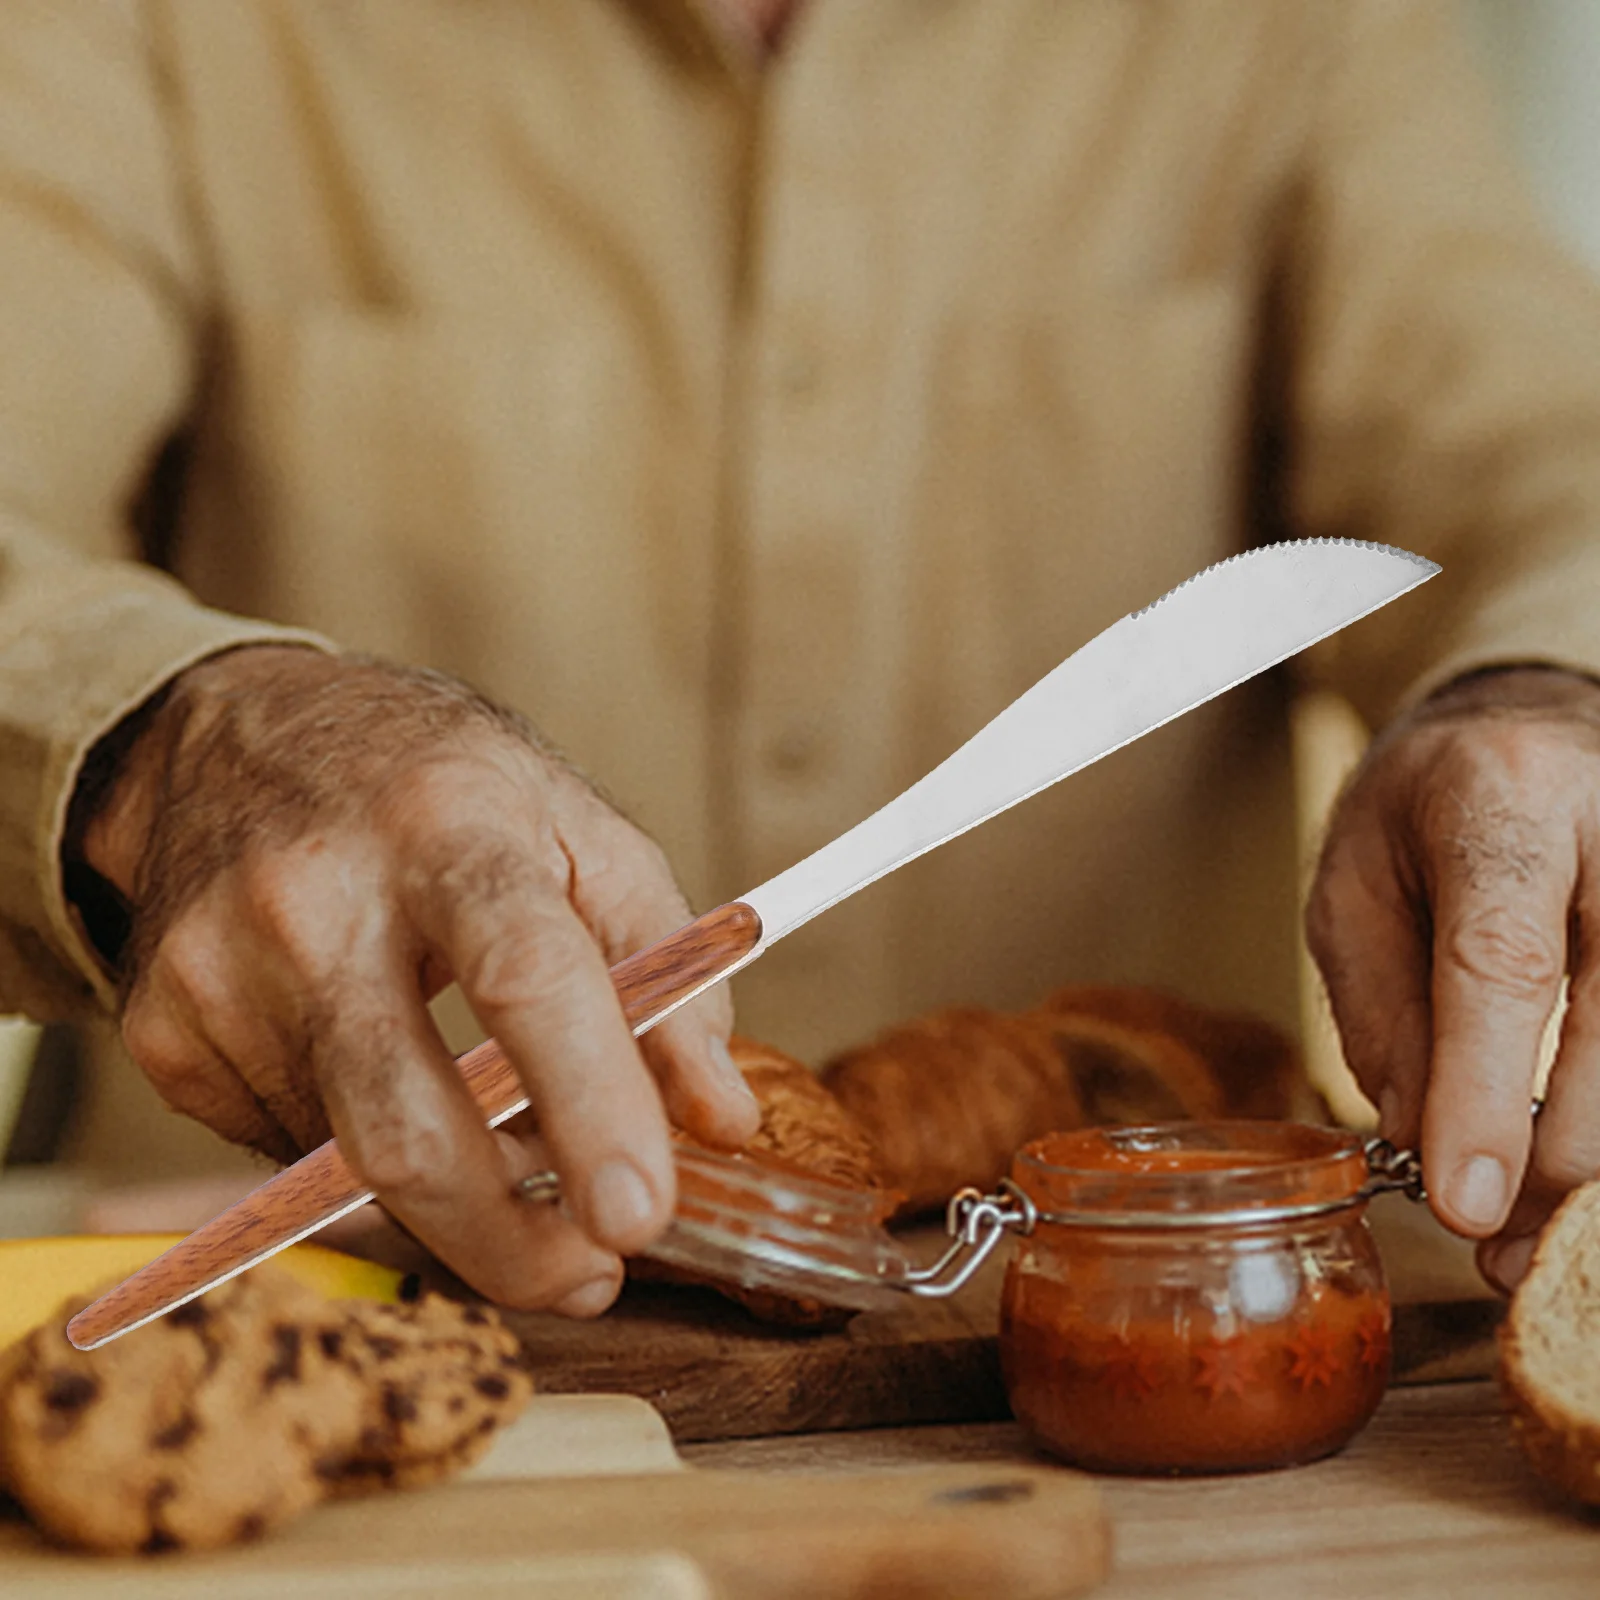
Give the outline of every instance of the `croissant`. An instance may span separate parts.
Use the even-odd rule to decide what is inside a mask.
[[[1327,1110],[1311,1087],[1295,1042],[1278,1027],[1249,1013],[1206,1007],[1165,990],[1141,987],[1073,985],[1058,989],[1037,1008],[1044,1013],[1075,1018],[1094,1018],[1181,1042],[1200,1057],[1222,1098],[1218,1111],[1196,1111],[1193,1115],[1220,1115],[1247,1119],[1280,1120],[1326,1115]]]
[[[824,1069],[824,1085],[875,1141],[910,1214],[941,1206],[959,1187],[991,1184],[1006,1170],[1012,1153],[1037,1131],[1083,1126],[1084,1108],[1070,1065],[1057,1045],[1054,1027],[1042,1019],[969,1008],[945,1010],[904,1024],[837,1058]]]
[[[1103,1125],[1210,1118],[1225,1114],[1225,1096],[1219,1079],[1205,1055],[1181,1035],[1133,1025],[1114,1018],[1041,1007],[1027,1015],[1033,1024],[1047,1032],[1072,1076],[1084,1112],[1080,1126]],[[1057,1129],[1030,1131],[1028,1138]]]
[[[938,1207],[963,1186],[991,1189],[1008,1171],[1013,1152],[1033,1138],[1075,1127],[1235,1116],[1285,1119],[1305,1107],[1295,1094],[1304,1081],[1293,1044],[1276,1029],[1251,1017],[1220,1013],[1154,990],[1076,986],[1058,991],[1034,1010],[1018,1014],[972,1009],[944,1012],[891,1029],[863,1047],[844,1052],[825,1067],[822,1081],[878,1144],[908,1215]]]

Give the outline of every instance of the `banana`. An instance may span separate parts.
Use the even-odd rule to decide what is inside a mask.
[[[68,1236],[0,1241],[0,1350],[51,1318],[68,1298],[88,1294],[127,1276],[182,1239],[180,1234]],[[315,1245],[302,1244],[287,1250],[275,1261],[306,1286],[330,1298],[358,1298],[391,1303],[397,1302],[401,1272]]]

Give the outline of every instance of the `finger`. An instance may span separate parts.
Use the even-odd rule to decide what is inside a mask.
[[[641,1051],[659,1085],[672,1123],[705,1142],[734,1149],[744,1145],[760,1127],[760,1108],[726,1046],[732,1027],[732,1002],[725,984],[719,984],[645,1033],[640,1040]],[[650,840],[609,812],[589,829],[603,841],[600,848],[577,853],[569,895],[575,909],[599,942],[610,966],[674,933],[693,918],[663,857]],[[604,863],[599,870],[583,866],[587,860]]]
[[[1476,1253],[1476,1265],[1487,1282],[1502,1293],[1510,1294],[1528,1271],[1541,1231],[1563,1196],[1542,1186],[1530,1175],[1518,1197],[1504,1226],[1499,1233],[1479,1243]]]
[[[625,1271],[620,1258],[612,1257],[614,1265],[608,1275],[597,1277],[551,1305],[549,1309],[559,1315],[577,1320],[591,1320],[601,1315],[614,1304],[625,1282]]]
[[[404,988],[405,963],[397,960],[391,970],[349,977],[332,993],[313,1033],[313,1062],[341,1148],[355,1170],[403,1225],[469,1284],[498,1303],[525,1308],[559,1303],[598,1281],[613,1282],[616,1262],[554,1208],[533,1206],[517,1199],[510,1144],[488,1130],[434,1028],[419,995]]]
[[[1500,1230],[1522,1181],[1531,1139],[1531,1102],[1541,1040],[1565,968],[1567,919],[1575,878],[1571,849],[1496,810],[1479,818],[1468,811],[1450,833],[1437,836],[1432,855],[1435,927],[1432,982],[1434,1045],[1423,1123],[1422,1154],[1435,1211],[1446,1225],[1468,1236],[1483,1238]]]
[[[702,1143],[731,1151],[743,1148],[761,1127],[761,1108],[730,1051],[727,1035],[718,1025],[707,1026],[703,1018],[695,1014],[696,1001],[651,1031],[640,1041],[647,1064],[659,1083],[671,1122]]]
[[[1530,1162],[1522,1187],[1507,1219],[1499,1233],[1479,1243],[1476,1258],[1479,1270],[1488,1282],[1503,1293],[1511,1293],[1528,1270],[1542,1230],[1567,1193],[1566,1186],[1553,1185],[1542,1177],[1536,1162]],[[1533,1108],[1536,1144],[1544,1106],[1541,1102]]]
[[[1413,1144],[1419,1131],[1429,1055],[1430,1023],[1428,935],[1395,859],[1393,837],[1365,807],[1336,814],[1307,907],[1306,937],[1324,981],[1346,1061],[1365,1092],[1379,1106],[1381,1134],[1398,1144]]]
[[[1557,1197],[1600,1175],[1600,899],[1593,888],[1579,886],[1579,911],[1572,928],[1571,975],[1567,1005],[1541,1111],[1535,1122],[1531,1175],[1540,1188]]]
[[[506,1154],[508,1168],[515,1184],[523,1178],[546,1173],[552,1169],[552,1158],[548,1147],[538,1133],[526,1112],[496,1130],[495,1136]],[[604,1252],[607,1266],[587,1283],[556,1301],[549,1309],[561,1315],[579,1319],[590,1319],[601,1314],[613,1304],[626,1279],[622,1258]]]
[[[187,998],[175,985],[158,957],[148,966],[124,1008],[120,1032],[129,1054],[166,1104],[200,1122],[230,1142],[252,1148],[283,1164],[294,1160],[301,1153],[291,1135],[274,1118],[208,1041],[194,1019]]]
[[[304,1070],[305,1045],[300,1003],[309,978],[302,972],[290,969],[283,950],[254,919],[255,901],[245,894],[222,899],[220,891],[205,896],[169,928],[152,966],[153,974],[182,1010],[192,1029],[239,1078],[304,1153],[329,1139],[332,1131],[315,1086]]]
[[[666,1224],[675,1196],[675,1178],[662,1099],[629,1032],[597,946],[564,902],[545,901],[532,906],[481,908],[444,933],[463,991],[485,1028],[499,1041],[523,1080],[575,1214],[596,1242],[620,1251],[642,1247]]]
[[[565,899],[565,885],[551,883],[545,843],[484,824],[429,836],[407,880],[408,908],[420,933],[444,957],[483,1027],[499,1041],[522,1080],[576,1216],[595,1243],[620,1252],[641,1248],[667,1224],[675,1201],[675,1179],[662,1100],[626,1025],[600,948]]]
[[[1510,1292],[1527,1272],[1540,1230],[1568,1191],[1600,1175],[1600,964],[1596,948],[1600,919],[1590,891],[1580,884],[1575,946],[1569,954],[1572,976],[1569,998],[1543,1106],[1534,1123],[1532,1156],[1520,1196],[1502,1230],[1479,1248],[1478,1262],[1485,1277],[1504,1292]]]

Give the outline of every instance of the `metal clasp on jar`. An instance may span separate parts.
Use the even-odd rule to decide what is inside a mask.
[[[1384,1138],[1371,1138],[1364,1146],[1370,1177],[1360,1192],[1363,1199],[1384,1192],[1401,1192],[1414,1201],[1424,1201],[1427,1197],[1419,1155],[1415,1151],[1398,1148]]]
[[[1031,1233],[1037,1219],[1037,1209],[1027,1195],[1008,1180],[1002,1181],[996,1194],[985,1194],[976,1188],[965,1188],[952,1197],[947,1207],[946,1227],[954,1242],[932,1266],[911,1272],[893,1286],[923,1297],[938,1298],[952,1295],[968,1283],[1007,1232]]]

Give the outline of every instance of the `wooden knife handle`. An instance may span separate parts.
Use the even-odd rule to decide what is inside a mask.
[[[735,966],[755,949],[763,932],[758,914],[743,902],[735,901],[713,909],[661,940],[609,969],[628,1025],[638,1031],[641,1023]],[[493,1119],[526,1098],[526,1092],[497,1041],[491,1039],[459,1058],[456,1064],[487,1118]]]
[[[68,1337],[80,1348],[92,1348],[184,1302],[208,1287],[306,1237],[371,1197],[369,1191],[344,1160],[336,1140],[330,1140],[282,1171],[75,1316],[67,1326]],[[738,965],[758,947],[762,929],[758,913],[741,901],[715,909],[610,969],[625,1015],[633,1028]],[[525,1101],[527,1093],[497,1042],[490,1040],[459,1058],[457,1065],[487,1119],[494,1120]]]

